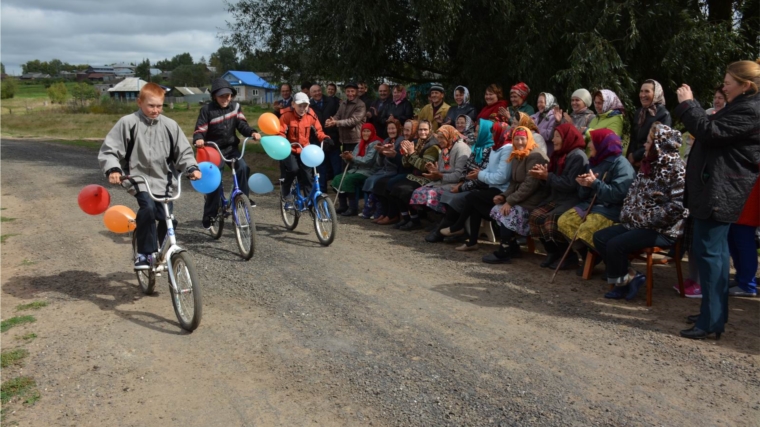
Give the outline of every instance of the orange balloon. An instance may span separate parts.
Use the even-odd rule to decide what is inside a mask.
[[[258,126],[261,131],[266,134],[271,135],[278,135],[280,132],[280,122],[277,116],[272,113],[267,112],[262,114],[258,119]]]
[[[115,233],[119,233],[120,234],[132,231],[136,228],[136,221],[135,223],[136,216],[135,212],[128,207],[121,205],[116,205],[106,209],[104,216],[104,223],[107,229]]]

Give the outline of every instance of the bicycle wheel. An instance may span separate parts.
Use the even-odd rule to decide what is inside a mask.
[[[221,237],[224,226],[224,205],[221,194],[219,197],[219,208],[217,212],[216,218],[211,220],[211,225],[209,229],[210,234],[212,238],[217,240]]]
[[[234,198],[235,208],[235,226],[236,238],[241,255],[246,260],[251,259],[255,251],[255,242],[256,228],[253,216],[250,212],[250,203],[247,197],[243,194],[239,194]]]
[[[285,227],[289,230],[293,230],[297,227],[300,215],[300,213],[296,208],[295,201],[289,201],[287,207],[284,199],[281,195],[280,200],[281,210],[281,214]],[[291,187],[289,195],[294,198],[295,193],[296,183],[294,182]]]
[[[202,304],[200,286],[192,259],[187,252],[183,251],[173,254],[171,258],[173,274],[176,287],[179,293],[175,293],[170,285],[173,306],[181,327],[187,331],[191,332],[199,326],[202,315]],[[170,275],[170,280],[172,280],[172,275]]]
[[[319,242],[324,246],[328,246],[334,241],[337,231],[337,217],[332,200],[326,195],[323,194],[317,197],[317,201],[314,210],[314,226]]]
[[[137,279],[143,293],[149,295],[153,293],[155,288],[155,284],[156,278],[155,272],[151,270],[137,270],[135,271]],[[136,233],[132,232],[133,262],[137,259],[138,252],[137,249]]]

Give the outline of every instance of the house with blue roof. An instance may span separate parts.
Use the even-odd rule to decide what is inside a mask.
[[[273,103],[277,88],[254,73],[246,71],[228,71],[222,75],[222,78],[228,81],[237,91],[237,95],[235,99],[238,101],[248,101],[257,104],[269,104]]]

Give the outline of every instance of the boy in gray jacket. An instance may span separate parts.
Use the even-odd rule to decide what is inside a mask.
[[[157,205],[144,189],[145,184],[141,182],[134,185],[128,181],[121,182],[121,175],[143,175],[147,180],[147,185],[156,197],[171,196],[177,173],[183,171],[192,180],[201,179],[201,173],[197,166],[191,146],[177,123],[173,120],[161,115],[165,93],[161,87],[154,83],[149,83],[141,88],[137,102],[139,110],[132,114],[122,117],[107,135],[98,155],[100,166],[111,184],[120,185],[128,190],[137,200],[139,207],[136,219],[136,237],[139,255],[135,262],[135,270],[145,270],[150,268],[149,256],[158,251],[157,234],[163,239],[166,233],[165,214],[163,208]]]

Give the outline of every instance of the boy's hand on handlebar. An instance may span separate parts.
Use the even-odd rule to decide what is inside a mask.
[[[110,184],[117,185],[121,184],[121,178],[122,174],[119,172],[114,172],[110,174],[108,179]]]
[[[261,135],[259,133],[255,132],[250,136],[252,137],[254,141],[260,141],[261,139]]]
[[[202,175],[200,171],[198,170],[196,170],[188,174],[188,177],[191,181],[198,180],[200,179]]]
[[[200,148],[203,147],[204,147],[205,141],[202,139],[198,139],[200,140],[196,140],[195,143],[196,147]]]

